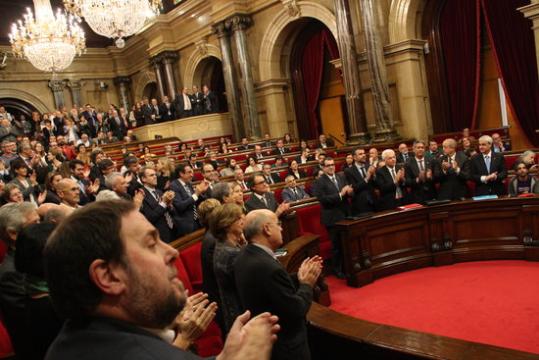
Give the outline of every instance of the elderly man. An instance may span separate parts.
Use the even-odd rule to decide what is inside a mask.
[[[282,246],[283,242],[281,233],[282,229],[277,216],[269,210],[255,210],[248,214],[245,221],[244,234],[249,244],[243,249],[237,257],[234,266],[235,279],[239,297],[244,308],[249,310],[254,314],[258,314],[268,311],[278,316],[281,326],[281,332],[274,346],[272,360],[309,360],[310,356],[307,338],[306,315],[311,305],[313,293],[313,287],[322,271],[322,259],[317,256],[305,260],[301,265],[297,274],[297,282],[293,281],[285,269],[275,257],[274,251]]]
[[[248,187],[246,181],[245,183],[245,178],[244,173],[242,169],[238,167],[234,171],[234,179],[237,184],[239,184],[243,191],[244,191],[248,190]]]
[[[492,149],[493,140],[489,135],[484,135],[479,138],[479,149],[480,153],[475,155],[470,161],[470,178],[476,183],[475,194],[476,196],[487,195],[502,195],[506,193],[506,190],[503,181],[507,176],[504,157],[502,154],[493,152]]]
[[[278,173],[273,173],[271,172],[272,168],[270,164],[263,164],[262,170],[262,174],[268,184],[274,184],[279,183],[282,181]]]
[[[467,156],[461,151],[456,151],[457,143],[455,139],[449,138],[443,141],[442,146],[444,154],[438,160],[433,163],[433,172],[434,180],[440,184],[438,191],[437,199],[442,200],[458,200],[466,197],[468,191],[466,183],[469,175],[469,161]]]
[[[119,198],[127,200],[131,200],[132,198],[127,192],[129,184],[127,180],[120,172],[114,172],[110,174],[105,178],[106,187],[111,190],[114,191]]]
[[[402,204],[405,193],[405,172],[403,167],[397,166],[397,162],[395,153],[392,149],[387,149],[382,152],[382,158],[385,164],[376,171],[376,184],[380,192],[380,195],[377,204],[377,210],[388,210],[393,209]]]
[[[285,179],[286,186],[283,190],[281,194],[283,202],[293,202],[302,200],[311,197],[306,192],[302,186],[298,186],[296,182],[296,178],[292,175],[288,175]]]
[[[266,209],[270,210],[274,212],[279,216],[285,213],[289,210],[289,205],[283,202],[279,205],[274,195],[270,192],[270,188],[263,175],[258,174],[253,177],[251,188],[253,193],[249,199],[245,202],[245,206],[248,211],[259,209]]]
[[[177,277],[175,263],[179,253],[160,239],[157,231],[131,203],[123,201],[96,202],[72,214],[69,219],[61,223],[47,243],[45,251],[45,264],[51,299],[56,308],[68,321],[49,349],[46,359],[52,360],[75,359],[156,359],[169,360],[200,359],[196,356],[170,344],[170,339],[175,345],[179,336],[184,336],[182,324],[176,325],[186,314],[177,317],[187,301],[182,282]],[[249,312],[237,318],[218,359],[268,359],[277,318],[266,313],[248,322]],[[171,327],[179,332],[169,332]]]
[[[499,133],[493,133],[492,136],[493,145],[492,143],[492,149],[495,153],[509,151],[511,150],[511,147],[509,143],[503,141]]]
[[[202,167],[202,174],[204,179],[208,184],[208,189],[205,194],[206,198],[208,198],[212,197],[213,186],[219,182],[219,175],[218,171],[216,171],[214,166],[210,163],[205,163]]]
[[[411,152],[409,152],[408,145],[404,143],[401,143],[398,147],[398,153],[396,156],[397,163],[404,165],[406,162],[407,164],[408,159],[412,158],[415,155]]]
[[[70,178],[64,178],[56,185],[56,189],[57,193],[61,200],[61,203],[66,205],[72,208],[78,208],[80,200],[80,189],[76,181]]]

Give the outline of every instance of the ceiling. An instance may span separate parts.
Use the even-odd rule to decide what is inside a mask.
[[[29,7],[33,9],[33,0],[0,0],[0,12],[2,15],[2,21],[0,21],[0,45],[9,45],[9,39],[8,35],[11,31],[11,25],[23,17],[26,12],[26,8]],[[83,18],[82,27],[86,35],[86,43],[87,47],[102,48],[113,45],[113,40],[96,34],[89,27]],[[163,0],[163,14],[171,10],[175,7],[174,3],[179,1],[171,0]],[[63,8],[63,0],[51,0],[54,13],[58,7]]]

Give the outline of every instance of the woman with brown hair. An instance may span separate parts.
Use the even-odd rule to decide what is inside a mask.
[[[241,314],[239,300],[237,296],[233,271],[233,263],[240,250],[245,244],[245,239],[243,235],[244,220],[245,216],[241,207],[235,204],[226,204],[214,209],[211,213],[209,223],[211,232],[217,239],[213,257],[213,268],[219,292],[219,307],[223,314],[225,334],[229,331],[236,317]]]

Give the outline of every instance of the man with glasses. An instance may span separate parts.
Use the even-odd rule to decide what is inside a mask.
[[[340,278],[344,278],[342,263],[342,254],[340,241],[335,224],[349,215],[350,211],[348,197],[353,196],[353,187],[347,184],[345,179],[339,175],[335,174],[335,162],[330,156],[324,159],[323,167],[324,175],[320,176],[316,181],[313,187],[315,196],[317,197],[321,205],[321,222],[325,225],[330,237],[332,244],[332,260],[333,270],[336,276]]]
[[[253,193],[250,198],[246,201],[245,206],[249,212],[253,210],[260,209],[267,209],[275,213],[278,217],[285,213],[289,210],[289,205],[285,203],[278,204],[274,194],[270,192],[270,188],[263,175],[256,174],[253,178],[251,189]]]

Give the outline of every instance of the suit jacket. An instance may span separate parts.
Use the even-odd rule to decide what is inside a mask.
[[[147,125],[155,123],[151,116],[153,113],[153,109],[151,105],[149,104],[147,105],[142,105],[141,109],[144,121],[145,122],[141,125]]]
[[[380,193],[376,206],[377,210],[388,210],[393,209],[400,205],[399,201],[396,198],[396,194],[397,186],[394,182],[393,178],[387,166],[384,166],[376,171],[376,179],[375,181]],[[399,185],[402,192],[403,197],[405,196],[406,188],[405,190],[404,181]],[[397,173],[401,167],[395,165],[395,172]]]
[[[339,188],[338,190],[333,181],[325,174],[316,180],[313,186],[314,194],[318,199],[321,205],[321,221],[326,226],[333,226],[337,222],[344,219],[345,217],[349,215],[350,209],[347,197],[341,198],[339,193],[346,184],[346,180],[338,174],[335,174]]]
[[[172,120],[176,118],[175,115],[175,108],[173,104],[169,102],[167,107],[167,103],[163,103],[160,105],[161,121],[163,122]]]
[[[267,311],[279,317],[280,332],[277,340],[273,347],[272,360],[303,360],[310,359],[309,349],[307,340],[306,315],[312,303],[312,288],[304,284],[295,284],[290,276],[282,265],[257,245],[249,244],[239,253],[236,259],[234,274],[239,297],[243,310],[250,310],[253,316]]]
[[[176,193],[173,202],[173,206],[175,210],[175,214],[174,218],[177,229],[176,237],[180,237],[190,233],[200,228],[199,220],[194,218],[194,210],[205,198],[205,196],[199,196],[196,202],[191,195],[187,193],[183,185],[182,185],[177,178],[170,183],[170,189]],[[194,193],[194,190],[191,184],[187,184],[191,188],[191,192]]]
[[[405,165],[405,185],[411,190],[408,196],[408,202],[413,203],[423,203],[428,200],[431,200],[435,198],[435,190],[433,180],[424,179],[426,180],[419,183],[415,180],[418,178],[420,171],[418,164],[415,157],[411,157]],[[424,171],[427,172],[430,168],[432,171],[432,164],[430,159],[424,157],[423,160]]]
[[[192,111],[192,109],[191,110],[191,111],[184,110],[185,108],[185,104],[184,97],[182,93],[178,93],[180,94],[177,94],[174,101],[175,111],[178,118],[181,118],[186,117],[191,115]],[[191,100],[190,96],[188,95],[187,94],[188,101],[191,103]],[[192,105],[193,104],[191,104],[191,109]]]
[[[45,358],[47,360],[88,360],[99,359],[103,360],[136,359],[188,360],[201,359],[197,356],[173,346],[154,334],[138,326],[109,318],[90,318],[78,321],[68,320],[51,346]]]
[[[268,209],[275,212],[278,206],[277,200],[275,198],[274,194],[270,192],[266,192],[264,195],[268,204],[268,206],[265,205],[263,201],[258,198],[255,194],[252,194],[249,199],[245,202],[245,206],[248,212],[259,209]]]
[[[455,154],[455,160],[459,166],[460,172],[457,174],[453,168],[448,169],[444,174],[442,164],[444,161],[448,161],[448,156],[446,155],[441,156],[437,161],[433,162],[433,174],[435,182],[439,182],[440,186],[439,186],[437,199],[442,200],[455,200],[467,197],[468,190],[466,182],[467,182],[469,174],[469,161],[466,155],[463,152],[459,151]]]
[[[284,202],[292,202],[301,200],[309,197],[309,196],[306,192],[303,187],[299,186],[296,186],[296,188],[297,194],[294,193],[291,188],[286,187],[288,188],[283,189],[281,195]]]
[[[476,196],[493,194],[498,195],[504,195],[506,191],[503,181],[507,176],[504,157],[502,154],[491,151],[491,156],[490,169],[487,169],[484,159],[483,154],[479,153],[470,159],[470,178],[476,183],[475,194]],[[481,176],[488,175],[497,171],[497,179],[494,181],[486,183],[481,182]]]
[[[374,176],[370,178],[367,183],[354,163],[354,165],[344,170],[344,172],[347,182],[353,187],[354,191],[352,198],[352,207],[351,209],[353,214],[359,214],[373,212],[374,210],[374,195],[373,190]],[[365,163],[365,172],[367,172],[369,167],[369,163]]]
[[[154,225],[159,232],[160,236],[163,241],[168,243],[174,239],[174,229],[170,229],[168,225],[165,217],[165,213],[169,212],[170,216],[173,217],[173,211],[160,205],[156,198],[143,186],[144,194],[145,194],[144,198],[140,212],[146,217],[148,221]],[[163,193],[158,189],[155,190],[159,197],[161,197]]]
[[[327,136],[326,141],[324,144],[320,143],[320,141],[317,142],[316,147],[319,148],[334,147],[335,145],[335,143],[333,139],[328,137]]]
[[[404,158],[404,155],[399,152],[398,153],[396,156],[397,163],[400,164],[406,164],[409,159],[415,157],[415,155],[413,152],[409,151],[408,151],[406,155],[407,157],[406,161]]]
[[[288,153],[289,152],[287,148],[286,147],[280,148],[282,149],[282,153],[277,146],[273,151],[273,155],[283,155]]]
[[[123,139],[125,134],[127,133],[127,129],[122,118],[119,116],[118,118],[120,123],[119,126],[116,120],[117,119],[113,117],[109,118],[109,127],[112,132],[113,132],[113,136],[120,140],[121,139]]]
[[[214,251],[213,258],[213,266],[216,282],[218,287],[219,299],[218,304],[223,316],[226,334],[229,331],[237,316],[241,315],[240,306],[240,302],[237,293],[234,277],[234,263],[240,250],[239,248],[233,247],[217,240]]]
[[[266,180],[267,183],[269,184],[278,183],[282,182],[282,180],[279,175],[280,174],[275,173],[271,173],[269,177],[267,177],[264,175],[263,175]],[[270,181],[270,177],[272,181],[274,182]]]
[[[203,108],[204,100],[204,96],[202,92],[196,92],[198,93],[193,93],[190,97],[194,114],[195,115],[200,115],[204,113],[204,106]]]
[[[204,104],[204,113],[214,113],[219,111],[219,101],[215,93],[209,90],[208,94],[203,94]]]
[[[298,169],[299,177],[294,174],[289,167],[288,171],[287,176],[290,175],[294,176],[297,180],[300,179],[307,177],[307,176],[304,170],[300,169]]]

